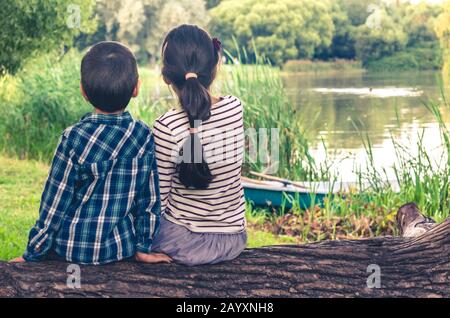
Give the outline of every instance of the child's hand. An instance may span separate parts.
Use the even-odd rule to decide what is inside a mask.
[[[19,257],[15,258],[9,261],[9,263],[22,263],[26,262],[24,258],[22,257]]]
[[[172,259],[168,256],[166,254],[160,253],[153,253],[145,254],[147,253],[136,252],[135,257],[136,261],[144,263],[171,263]]]

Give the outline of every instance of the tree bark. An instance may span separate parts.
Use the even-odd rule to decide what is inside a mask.
[[[120,262],[103,266],[81,266],[81,288],[68,288],[67,281],[69,276],[67,269],[68,263],[53,261],[20,264],[0,263],[0,297],[77,297],[81,296],[100,297],[450,297],[450,259],[449,255],[450,241],[450,218],[421,235],[413,238],[384,237],[358,240],[334,241],[294,246],[274,246],[246,250],[237,260],[217,265],[190,267],[173,264],[146,265],[133,262]],[[380,271],[379,282],[375,276],[377,267]]]

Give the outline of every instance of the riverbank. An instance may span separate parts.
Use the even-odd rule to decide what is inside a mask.
[[[292,60],[288,61],[283,65],[282,70],[283,72],[291,74],[294,73],[299,74],[306,73],[333,72],[363,72],[367,71],[363,67],[361,61],[351,60],[337,59],[332,61],[308,60]]]
[[[357,60],[336,59],[328,61],[322,60],[289,60],[282,66],[282,71],[286,73],[304,74],[317,73],[360,72],[358,73],[371,72],[416,71],[417,72],[422,71],[441,70],[443,66],[443,59],[439,47],[434,48],[410,48],[405,51],[398,52],[392,55],[384,57],[380,59],[367,61],[364,65],[361,61]]]

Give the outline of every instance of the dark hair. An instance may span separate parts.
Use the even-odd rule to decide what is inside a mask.
[[[105,41],[94,45],[84,56],[81,63],[81,82],[85,93],[89,101],[94,107],[106,112],[115,112],[126,108],[133,94],[135,88],[138,82],[138,72],[136,60],[132,52],[125,46],[117,42]]]
[[[185,24],[172,29],[167,35],[163,43],[162,52],[162,59],[163,63],[162,76],[174,86],[181,105],[188,117],[190,128],[198,128],[199,122],[209,119],[212,101],[208,90],[216,75],[216,69],[220,56],[220,47],[214,45],[213,40],[206,31],[194,25]],[[186,186],[201,189],[207,188],[213,177],[204,156],[203,147],[196,133],[191,130],[180,154],[183,158],[177,167],[180,182]],[[186,79],[186,73],[194,73],[198,76]]]

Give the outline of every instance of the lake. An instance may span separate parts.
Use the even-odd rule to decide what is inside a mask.
[[[387,169],[389,179],[395,179],[393,172],[390,168],[395,162],[394,148],[392,138],[403,145],[412,154],[416,153],[419,137],[423,132],[423,144],[436,164],[445,160],[439,128],[436,120],[423,103],[428,100],[440,101],[441,73],[432,71],[412,73],[402,73],[394,72],[387,74],[383,73],[353,72],[344,73],[284,74],[283,79],[289,95],[298,111],[304,114],[304,118],[311,119],[306,128],[307,136],[311,142],[311,152],[317,163],[322,164],[327,159],[334,161],[333,168],[343,181],[352,181],[356,179],[355,168],[364,168],[367,161],[362,135],[367,136],[372,143],[374,163],[378,170]],[[444,121],[450,124],[450,108],[442,109]],[[446,85],[444,88],[450,98],[450,88]]]

